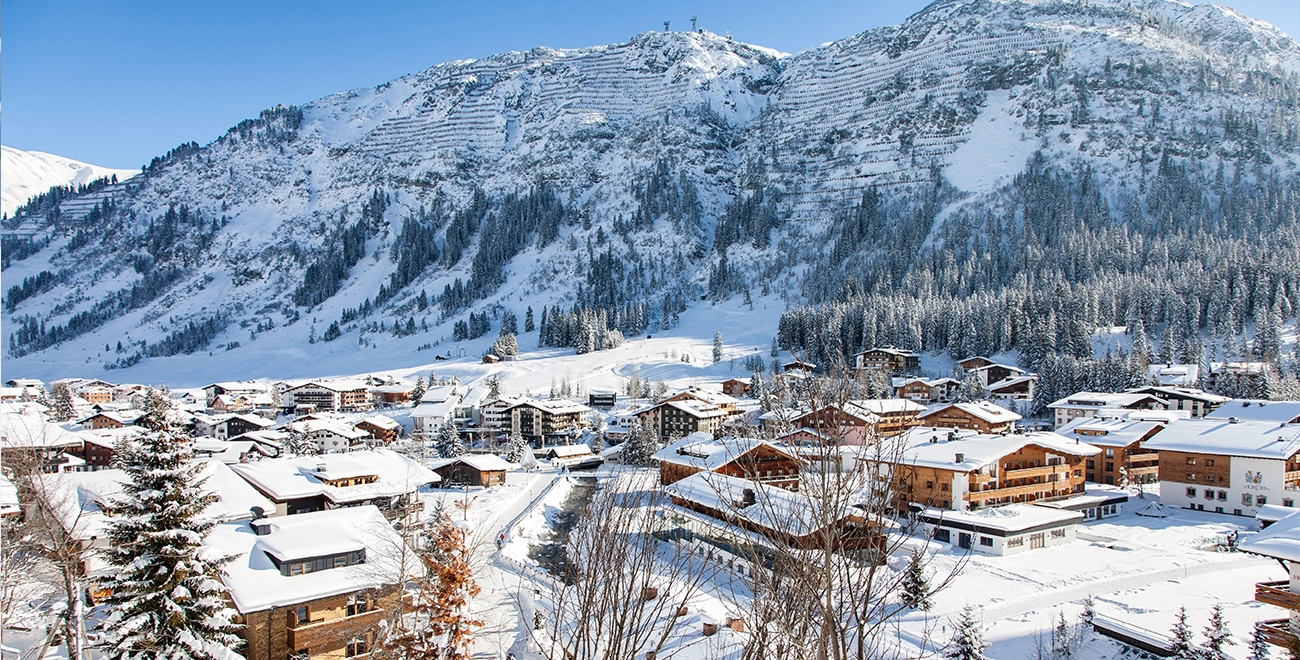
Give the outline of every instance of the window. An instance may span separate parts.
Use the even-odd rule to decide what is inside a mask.
[[[1251,506],[1253,499],[1251,494],[1247,493],[1242,495],[1242,504],[1245,506]]]
[[[1005,542],[1007,547],[1020,547],[1024,545],[1024,536],[1018,536],[1009,539]]]
[[[1210,467],[1214,467],[1215,465],[1215,459],[1207,459],[1206,462],[1206,466]]]
[[[946,482],[942,482],[941,484],[940,482],[940,490],[943,492],[947,492],[950,488],[950,484]]]
[[[934,538],[936,541],[945,542],[945,543],[950,542],[950,531],[947,529],[936,529],[934,533]]]
[[[1207,488],[1204,492],[1205,499],[1210,500],[1214,499],[1215,495],[1213,490]]]
[[[1086,461],[1086,468],[1090,470],[1095,469],[1095,461],[1090,459]]]
[[[348,640],[346,647],[346,657],[355,657],[368,653],[368,640],[363,637],[355,637]]]
[[[299,625],[303,625],[310,621],[308,606],[303,605],[296,608],[296,623]]]
[[[336,568],[345,567],[347,564],[347,556],[336,556],[333,560],[333,567]]]
[[[1190,498],[1191,497],[1195,497],[1196,495],[1196,489],[1194,488],[1190,488],[1190,487],[1186,489],[1186,496]]]
[[[364,594],[353,594],[348,597],[347,606],[347,616],[353,616],[364,613],[368,611],[368,597]]]
[[[1255,498],[1255,502],[1256,506],[1263,506],[1267,504],[1267,497],[1264,495],[1257,495]]]
[[[926,488],[929,489],[933,489],[934,487],[934,481],[927,480],[926,483]]]
[[[1220,501],[1227,501],[1227,491],[1220,490],[1217,494],[1217,499]]]
[[[1196,458],[1194,457],[1187,457],[1186,462],[1187,465],[1196,465]]]
[[[288,574],[292,576],[299,575],[303,574],[303,564],[297,563],[288,565]]]
[[[1114,463],[1109,461],[1105,463],[1105,471],[1110,472],[1114,472]]]
[[[1211,475],[1207,474],[1206,476],[1205,474],[1205,479],[1206,483],[1214,483],[1215,481],[1214,475]]]
[[[1051,536],[1054,538],[1064,538],[1066,535],[1066,530],[1062,529],[1051,530]]]
[[[1284,498],[1282,501],[1282,505],[1285,507],[1294,507],[1294,500],[1289,498]]]
[[[989,537],[985,536],[980,536],[979,542],[981,546],[989,547],[993,547],[993,539]]]
[[[1115,450],[1112,448],[1106,448],[1105,451],[1105,458],[1112,459],[1115,457]]]
[[[1186,473],[1186,481],[1191,482],[1195,482],[1196,480],[1196,475],[1193,473]]]

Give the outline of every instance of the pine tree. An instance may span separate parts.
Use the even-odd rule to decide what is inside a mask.
[[[500,335],[494,343],[491,352],[501,357],[517,355],[519,351],[515,334],[511,333],[505,333]]]
[[[51,419],[56,422],[62,422],[71,421],[76,415],[72,392],[68,384],[60,382],[54,385],[53,390],[53,394],[54,404]]]
[[[314,440],[308,437],[306,433],[290,427],[289,436],[286,440],[284,446],[284,451],[287,455],[296,456],[311,456],[320,454],[320,445]]]
[[[1270,652],[1270,645],[1260,634],[1259,628],[1255,627],[1252,632],[1250,643],[1250,652],[1246,660],[1269,660]]]
[[[928,579],[925,574],[924,563],[924,552],[917,548],[909,558],[909,563],[903,579],[902,590],[902,600],[906,607],[927,611],[931,608],[930,589]]]
[[[1058,622],[1052,633],[1052,651],[1053,657],[1059,660],[1067,660],[1073,657],[1074,647],[1074,634],[1067,622],[1063,613],[1058,612]]]
[[[532,332],[535,330],[534,313],[530,305],[526,310],[524,325],[524,332]]]
[[[639,420],[632,420],[629,425],[627,434],[622,446],[620,459],[624,464],[636,467],[650,467],[654,465],[653,455],[657,450],[657,443],[653,440],[654,432],[643,428]]]
[[[490,401],[495,400],[501,397],[499,377],[495,374],[488,377],[487,381],[488,389],[487,399]]]
[[[442,426],[439,432],[436,449],[440,457],[445,458],[456,458],[466,453],[466,449],[454,424],[448,422]]]
[[[1181,606],[1176,621],[1171,631],[1171,657],[1177,660],[1197,660],[1198,656],[1192,640],[1193,633],[1187,622],[1186,608]]]
[[[972,606],[968,605],[963,608],[959,619],[956,623],[953,636],[944,652],[944,657],[953,660],[985,660],[984,652],[988,647],[984,640]]]
[[[171,660],[237,658],[230,648],[238,643],[224,585],[218,579],[224,562],[202,551],[202,540],[217,523],[202,517],[203,510],[217,498],[204,488],[200,465],[191,461],[190,440],[169,418],[169,406],[165,393],[151,390],[142,424],[148,431],[139,438],[125,441],[118,449],[117,459],[127,477],[121,497],[106,507],[111,517],[108,532],[109,546],[103,557],[112,568],[103,586],[108,587],[105,654],[110,659],[161,658]]]
[[[1204,630],[1205,640],[1199,648],[1199,657],[1203,660],[1227,660],[1229,657],[1224,650],[1225,647],[1235,643],[1232,639],[1223,616],[1222,604],[1216,603],[1212,611],[1209,622]]]
[[[417,378],[417,381],[411,393],[411,399],[417,406],[426,392],[427,391],[425,382],[422,376]]]
[[[715,364],[721,361],[723,356],[723,341],[720,332],[716,330],[713,338],[712,357],[713,363]]]

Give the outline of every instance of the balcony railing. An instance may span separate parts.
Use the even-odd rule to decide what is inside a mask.
[[[1256,584],[1255,600],[1260,602],[1269,604],[1295,611],[1300,611],[1300,595],[1291,592],[1289,580],[1281,580],[1279,581],[1261,582]]]
[[[1070,466],[1063,464],[1052,465],[1003,470],[1002,476],[1004,480],[1021,479],[1032,478],[1040,476],[1046,476],[1054,474],[1068,474],[1071,470]]]
[[[367,612],[348,617],[328,619],[294,627],[288,630],[289,644],[290,648],[306,648],[320,645],[322,641],[341,642],[352,637],[363,636],[368,630],[372,630],[384,619],[384,611],[380,609],[373,609]]]
[[[1159,456],[1158,452],[1147,453],[1129,454],[1126,458],[1130,464],[1139,463],[1147,463],[1158,462]]]
[[[1067,495],[1073,491],[1071,485],[1065,481],[1047,482],[968,492],[962,497],[967,501],[978,501],[1025,495],[1041,495],[1045,498]]]
[[[1289,619],[1263,620],[1256,624],[1257,630],[1261,638],[1268,643],[1288,649],[1292,647],[1297,641],[1297,635],[1292,631]]]

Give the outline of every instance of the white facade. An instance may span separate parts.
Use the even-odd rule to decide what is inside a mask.
[[[959,552],[972,552],[1000,556],[1016,554],[1030,550],[1061,545],[1075,541],[1078,524],[1085,520],[1084,514],[1071,511],[1063,511],[1027,504],[1014,504],[996,508],[997,513],[991,514],[989,509],[978,513],[964,513],[931,509],[921,512],[921,520],[926,526],[927,532],[934,541],[951,545]]]
[[[1204,511],[1237,515],[1255,516],[1263,505],[1271,504],[1293,507],[1300,501],[1300,490],[1289,490],[1284,488],[1284,477],[1286,464],[1285,460],[1239,457],[1229,457],[1230,469],[1227,487],[1216,484],[1193,484],[1170,481],[1160,481],[1161,502],[1167,505]]]

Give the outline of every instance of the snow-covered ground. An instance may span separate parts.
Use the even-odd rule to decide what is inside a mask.
[[[44,192],[56,185],[81,185],[99,178],[116,175],[120,181],[137,174],[139,170],[115,169],[94,165],[47,153],[21,150],[6,146],[0,146],[0,169],[3,173],[0,189],[0,213],[12,215],[18,207],[27,202],[31,197]]]

